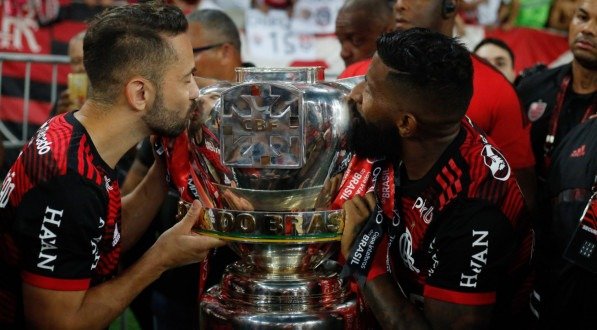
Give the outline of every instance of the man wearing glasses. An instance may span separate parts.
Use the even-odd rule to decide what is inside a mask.
[[[254,66],[251,64],[246,64],[241,61],[241,43],[238,30],[233,21],[222,11],[207,9],[195,11],[188,15],[189,27],[189,33],[195,59],[195,66],[197,70],[197,76],[207,78],[211,78],[219,80],[235,81],[235,68],[245,66]]]

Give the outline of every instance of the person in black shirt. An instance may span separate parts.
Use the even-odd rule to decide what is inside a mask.
[[[551,208],[553,196],[549,195],[560,192],[550,192],[550,184],[563,178],[569,169],[562,171],[553,168],[555,161],[554,152],[576,126],[588,120],[597,110],[597,0],[584,0],[579,3],[569,27],[569,43],[573,56],[572,62],[562,66],[537,72],[522,78],[516,87],[528,118],[531,123],[531,142],[536,161],[536,171],[538,175],[537,204],[542,206],[533,217],[537,243],[536,249],[537,278],[533,304],[540,320],[542,307],[537,305],[545,303],[546,296],[551,295],[550,291],[557,288],[553,285],[551,273],[561,258],[562,248],[555,248],[564,243],[563,239],[553,236],[554,221],[558,222],[558,215],[555,209]],[[567,219],[572,222],[566,225],[573,228],[578,219]],[[573,171],[574,175],[581,177],[581,171]],[[580,198],[582,195],[574,194],[569,198]],[[560,254],[554,258],[554,247]],[[556,230],[561,234],[567,231],[570,236],[570,231]],[[579,200],[581,204],[587,200]],[[550,316],[549,312],[543,316]]]

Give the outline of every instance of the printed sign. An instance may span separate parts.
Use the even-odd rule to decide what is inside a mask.
[[[315,40],[313,35],[296,33],[291,30],[290,20],[286,11],[276,10],[269,10],[267,14],[255,9],[251,9],[246,12],[246,32],[250,57],[256,57],[266,59],[278,60],[283,57],[290,62],[293,60],[314,60],[316,57]]]

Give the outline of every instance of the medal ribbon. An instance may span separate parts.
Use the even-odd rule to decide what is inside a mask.
[[[342,277],[353,276],[362,288],[367,280],[368,274],[375,258],[375,254],[384,235],[387,231],[390,237],[390,245],[396,235],[397,229],[400,222],[400,217],[398,209],[398,195],[395,188],[399,186],[399,180],[398,171],[391,166],[388,166],[386,160],[377,160],[372,167],[372,186],[376,199],[376,205],[371,215],[357,236],[349,254],[341,274]],[[378,183],[382,181],[381,188]],[[388,259],[389,254],[385,257]],[[380,181],[380,174],[382,177]]]

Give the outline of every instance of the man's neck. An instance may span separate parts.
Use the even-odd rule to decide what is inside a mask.
[[[119,108],[115,105],[108,109],[94,101],[88,100],[75,115],[76,119],[84,126],[101,158],[112,168],[114,168],[123,155],[147,135],[146,128],[135,118],[131,112]]]
[[[439,159],[448,146],[452,143],[458,134],[460,127],[459,125],[447,134],[440,137],[424,139],[425,140],[417,139],[405,140],[402,144],[402,152],[401,158],[406,169],[406,172],[409,180],[419,180],[425,176]]]
[[[574,92],[578,94],[589,94],[597,91],[597,71],[588,69],[584,67],[579,63],[575,60],[573,60],[572,65],[572,87]]]

